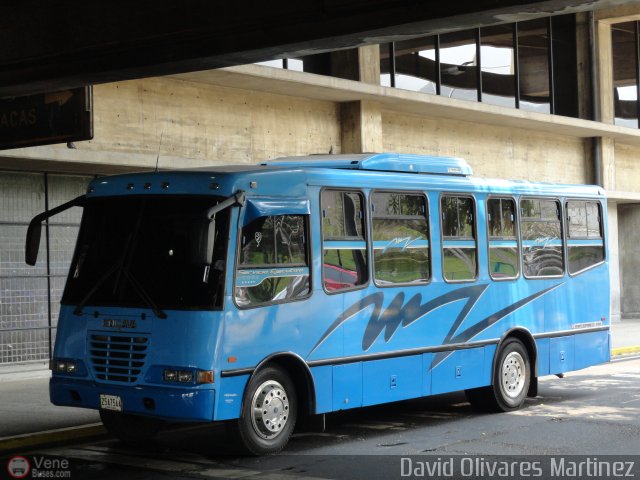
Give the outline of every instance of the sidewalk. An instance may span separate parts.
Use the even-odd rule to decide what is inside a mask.
[[[92,410],[63,407],[57,407],[49,403],[48,388],[50,372],[43,369],[43,364],[27,366],[20,366],[9,369],[0,369],[0,455],[4,450],[13,449],[23,445],[26,450],[29,446],[85,436],[94,436],[105,431],[97,425],[100,421],[98,413]],[[611,338],[612,356],[619,358],[624,355],[640,354],[640,320],[627,320],[613,324],[611,330]]]

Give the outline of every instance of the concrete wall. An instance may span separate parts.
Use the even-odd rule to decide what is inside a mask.
[[[95,127],[95,140],[78,144],[79,149],[99,152],[146,153],[155,158],[159,150],[161,154],[161,167],[181,168],[180,158],[193,160],[186,166],[219,164],[252,163],[277,156],[327,152],[340,150],[340,111],[337,103],[194,83],[166,78],[154,78],[95,86],[94,91]],[[162,164],[163,156],[172,159],[171,165]]]
[[[640,191],[640,147],[627,145],[620,143],[615,143],[615,189],[621,191],[636,192]]]
[[[621,286],[621,313],[622,319],[635,318],[640,318],[640,256],[638,253],[638,232],[640,232],[640,205],[620,205],[618,211],[619,254],[621,261],[619,262]]]
[[[382,138],[383,150],[408,153],[457,156],[465,158],[471,165],[475,175],[484,177],[572,183],[592,183],[592,171],[589,152],[585,140],[579,138],[533,132],[524,130],[420,116],[383,112],[383,133]]]

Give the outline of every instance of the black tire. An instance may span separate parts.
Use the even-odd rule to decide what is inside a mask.
[[[152,418],[129,414],[114,412],[101,409],[100,414],[101,420],[107,431],[125,443],[137,443],[150,440],[154,436],[163,428],[165,422]]]
[[[531,371],[529,357],[526,347],[519,339],[511,337],[505,340],[501,346],[496,361],[492,379],[492,385],[485,387],[467,390],[466,397],[472,405],[479,410],[493,412],[503,412],[516,410],[522,407],[528,393],[531,380]]]
[[[287,443],[294,429],[298,411],[295,387],[288,374],[281,368],[274,366],[270,366],[256,372],[251,378],[245,389],[241,417],[231,425],[246,452],[253,455],[273,454],[282,450]]]

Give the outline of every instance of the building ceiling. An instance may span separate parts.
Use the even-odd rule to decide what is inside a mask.
[[[111,0],[44,2],[37,0],[11,0],[0,4],[0,98],[30,94],[135,78],[203,70],[286,57],[293,57],[368,44],[410,39],[418,36],[531,19],[538,17],[632,4],[640,4],[639,0],[459,0],[447,2],[428,0],[290,0],[220,2],[207,0],[187,0],[172,2]]]

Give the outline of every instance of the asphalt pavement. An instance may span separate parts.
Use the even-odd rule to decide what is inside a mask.
[[[0,443],[0,452],[13,449],[57,442],[70,439],[101,435],[105,433],[101,426],[98,413],[93,410],[65,407],[57,407],[49,403],[48,386],[50,372],[44,368],[44,364],[28,365],[0,368]],[[611,337],[612,357],[640,354],[640,319],[623,321],[612,324]]]

